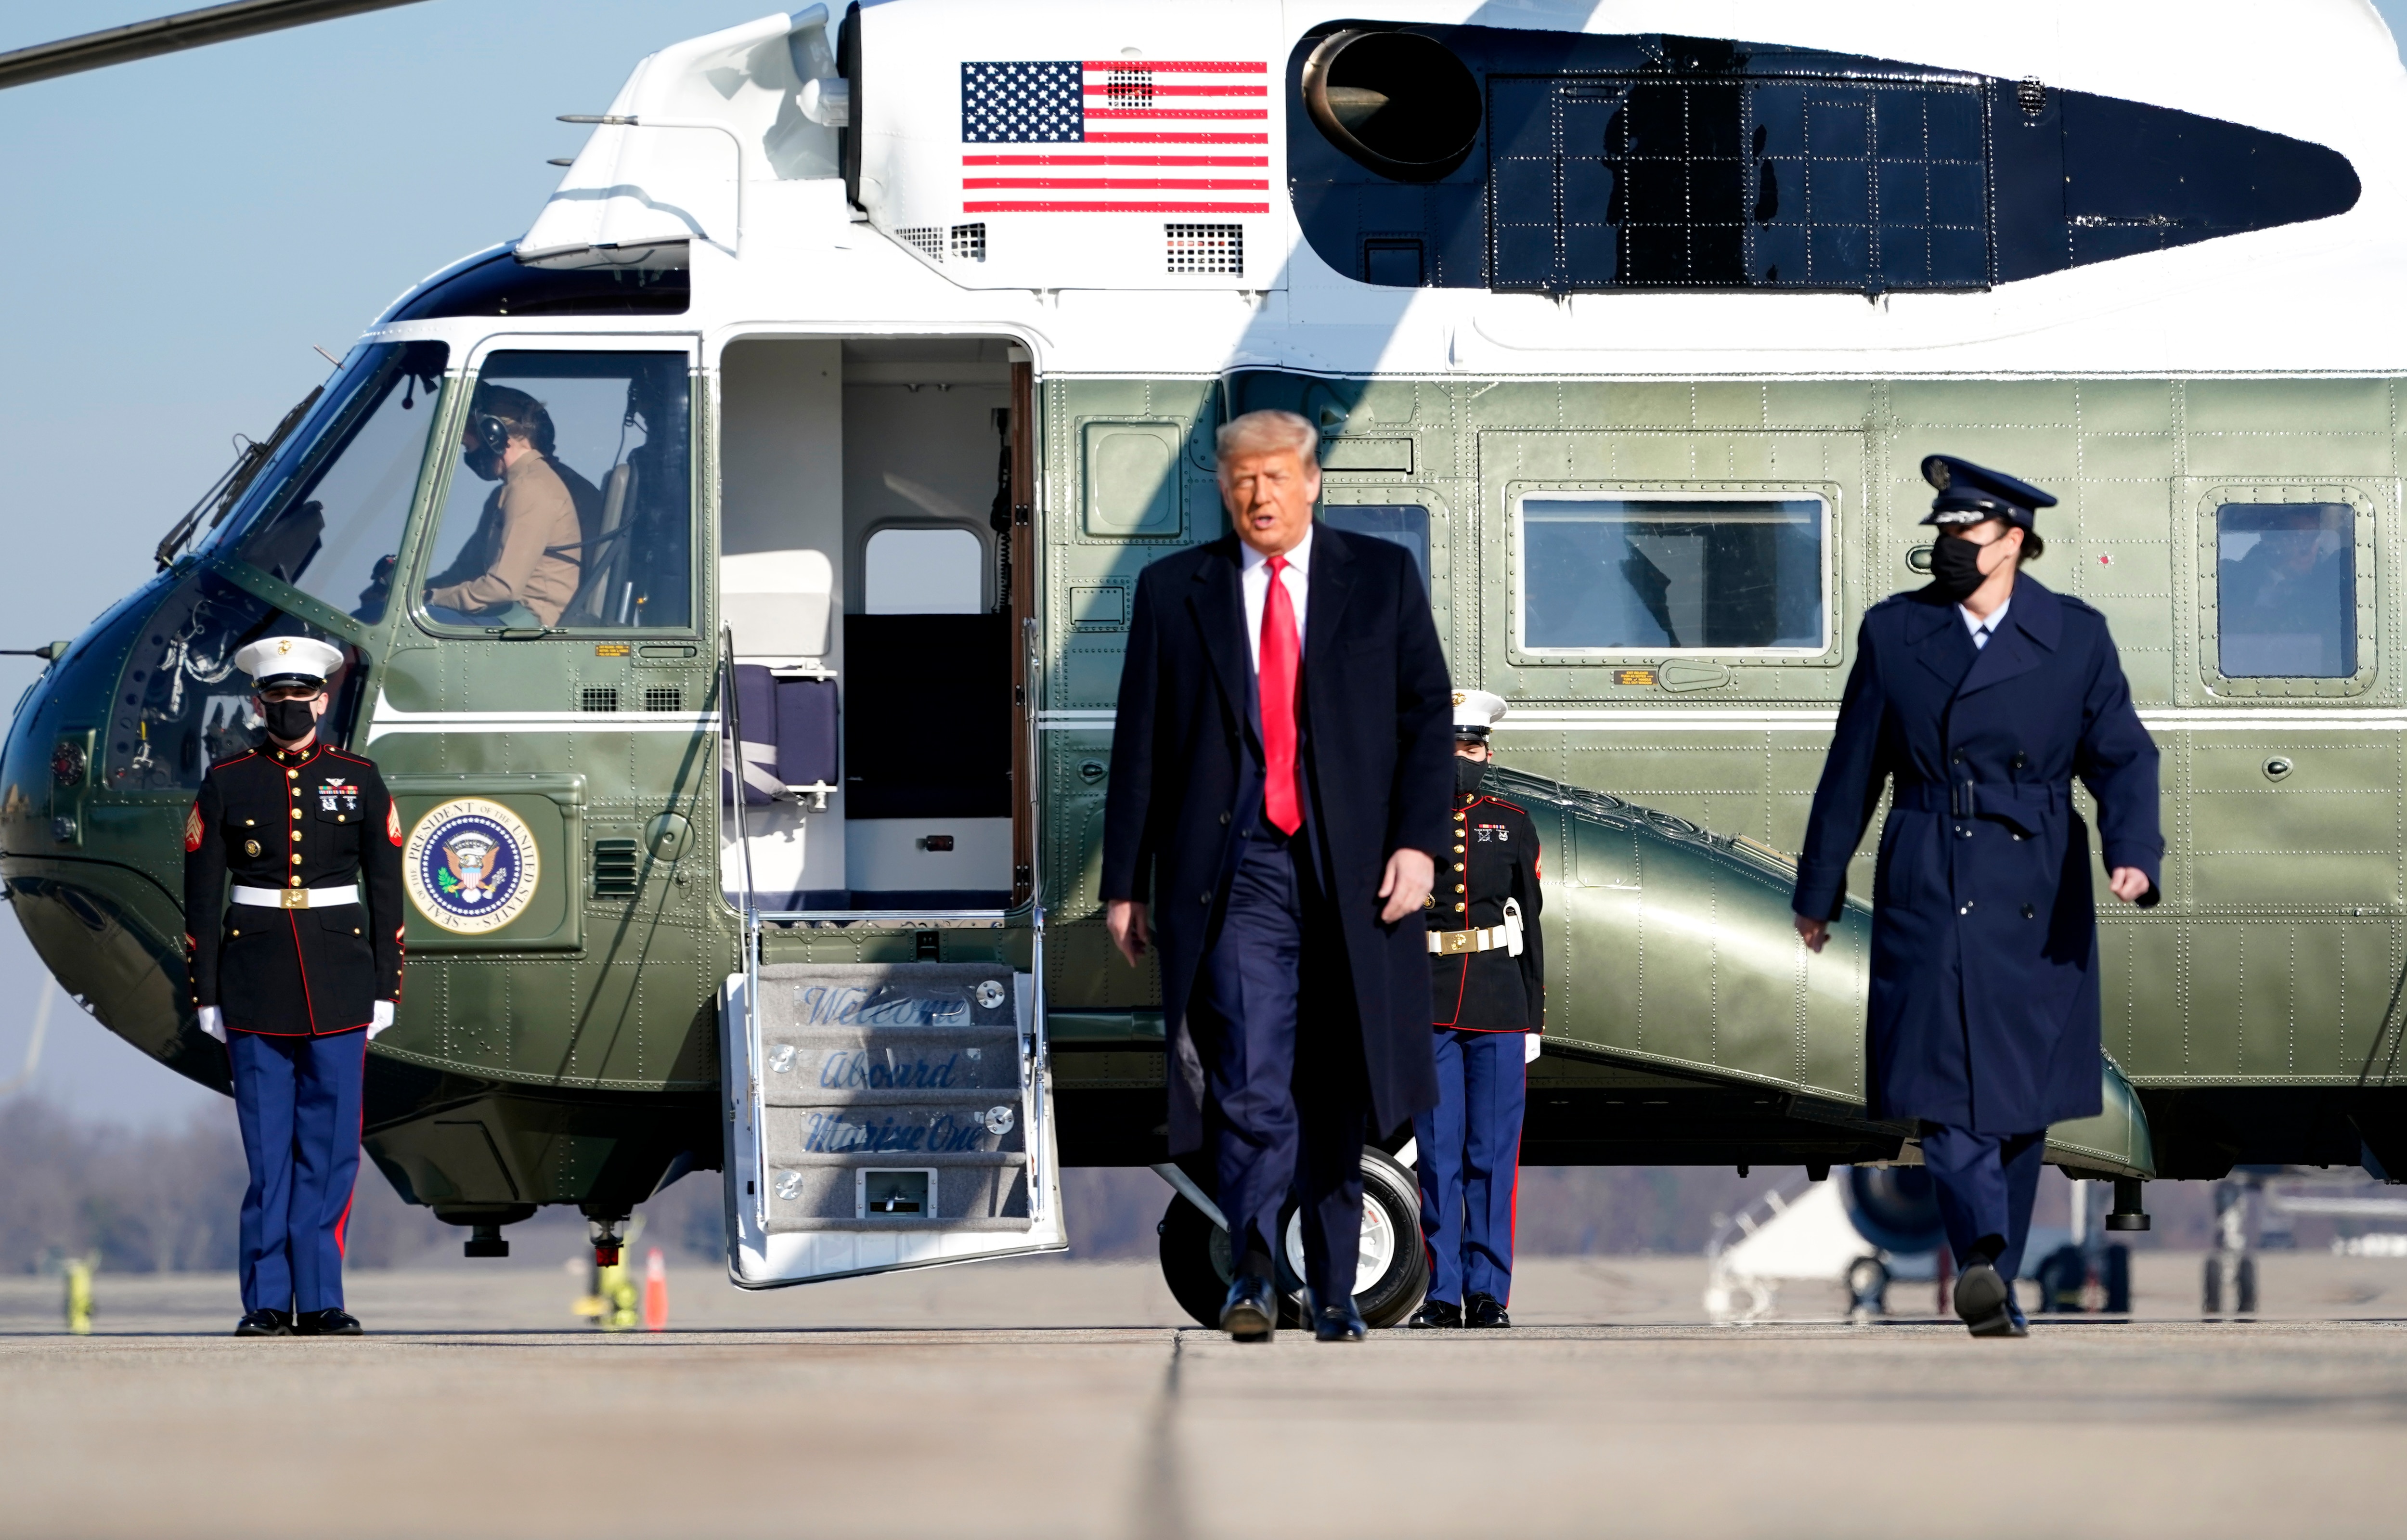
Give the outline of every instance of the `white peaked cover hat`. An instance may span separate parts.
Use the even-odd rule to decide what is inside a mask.
[[[1496,721],[1507,714],[1507,704],[1501,696],[1483,691],[1456,691],[1453,694],[1454,714],[1453,722],[1457,735],[1485,735]]]
[[[242,647],[235,656],[235,666],[261,687],[286,681],[321,683],[339,668],[344,657],[341,649],[326,642],[308,637],[285,635],[265,637]]]

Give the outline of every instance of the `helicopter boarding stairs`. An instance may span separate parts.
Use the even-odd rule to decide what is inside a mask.
[[[752,881],[744,793],[725,796],[743,865],[744,970],[726,978],[720,1003],[725,1186],[732,1281],[754,1289],[1066,1248],[1041,1003],[1043,929],[1036,923],[1030,972],[999,962],[763,962],[762,937],[774,930],[1000,929],[1004,910],[941,913],[764,909]],[[811,796],[830,780],[816,765],[792,776],[772,746],[788,734],[744,722],[732,635],[724,677],[727,763],[781,774],[790,801]]]

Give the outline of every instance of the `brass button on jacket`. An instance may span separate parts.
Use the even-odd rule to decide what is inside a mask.
[[[364,758],[320,747],[296,756],[242,753],[210,766],[186,824],[185,909],[191,940],[190,992],[197,1005],[221,1006],[231,1029],[277,1035],[321,1035],[365,1027],[376,1001],[399,999],[403,959],[404,902],[398,819],[377,765]],[[230,903],[229,887],[311,891],[312,906],[273,916],[262,909]],[[316,890],[355,888],[363,902],[316,904]],[[261,824],[286,827],[289,842],[279,850]],[[319,837],[306,837],[313,819]]]

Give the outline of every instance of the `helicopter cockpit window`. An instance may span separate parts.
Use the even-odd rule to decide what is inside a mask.
[[[378,344],[364,349],[338,383],[339,395],[311,441],[303,442],[239,536],[233,554],[368,624],[381,620],[387,607],[392,569],[437,412],[436,394],[449,352],[445,344]]]
[[[1520,597],[1519,645],[1524,651],[1551,653],[1745,651],[1816,653],[1828,646],[1826,572],[1827,506],[1813,496],[1744,498],[1581,496],[1525,497],[1518,510]]]
[[[106,731],[106,784],[129,791],[196,789],[211,763],[255,747],[265,739],[249,679],[233,665],[236,649],[264,634],[298,630],[293,621],[265,600],[204,569],[170,591],[133,642]],[[355,713],[362,671],[346,666],[333,683],[334,698],[321,731],[330,742],[344,743]]]
[[[684,352],[502,351],[490,355],[474,388],[420,592],[423,615],[437,625],[494,629],[682,629],[691,624],[689,366]]]
[[[2232,503],[2216,509],[2217,671],[2225,677],[2352,677],[2357,671],[2354,507],[2331,503],[2260,504]]]

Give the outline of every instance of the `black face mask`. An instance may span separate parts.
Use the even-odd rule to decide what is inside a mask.
[[[1937,539],[1932,549],[1930,569],[1934,590],[1948,602],[1959,604],[1976,591],[1987,578],[1978,563],[1985,548],[1958,536],[1944,535]]]
[[[283,742],[294,742],[311,734],[316,724],[312,698],[263,701],[263,714],[267,729],[271,735]]]
[[[480,444],[476,448],[464,449],[462,458],[463,466],[480,479],[489,482],[500,479],[504,470],[501,454]]]
[[[1458,755],[1455,760],[1455,789],[1459,794],[1472,794],[1479,790],[1488,768],[1488,763]]]

